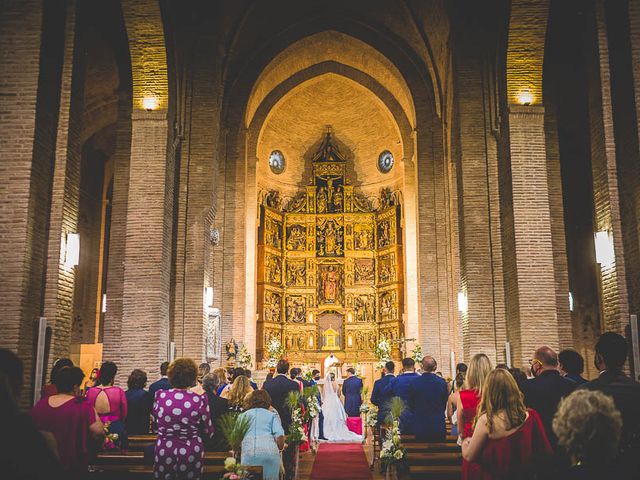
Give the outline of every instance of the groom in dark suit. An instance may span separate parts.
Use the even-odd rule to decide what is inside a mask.
[[[279,414],[285,434],[287,434],[291,423],[291,411],[286,402],[290,391],[299,392],[300,388],[298,383],[288,378],[287,374],[289,371],[289,362],[282,358],[278,363],[276,368],[277,374],[272,378],[265,381],[262,388],[268,392],[271,398],[272,405]],[[287,480],[294,477],[295,470],[294,463],[296,446],[290,446],[283,451],[283,461]]]
[[[359,409],[362,403],[361,394],[363,387],[363,381],[355,375],[355,369],[351,368],[347,368],[347,377],[343,383],[342,390],[345,397],[344,407],[348,417],[359,417],[360,413]]]

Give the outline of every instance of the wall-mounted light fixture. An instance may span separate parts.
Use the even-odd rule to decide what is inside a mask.
[[[107,296],[105,292],[102,296],[102,304],[101,311],[102,313],[106,313],[107,309]]]
[[[611,266],[615,261],[615,255],[613,241],[611,234],[607,231],[599,231],[594,234],[594,238],[596,258],[596,262],[603,266]]]
[[[213,307],[213,287],[205,287],[205,306],[209,308]]]
[[[468,310],[468,300],[466,292],[462,291],[458,292],[458,309],[460,313],[466,313]]]
[[[77,266],[79,263],[80,239],[78,233],[68,233],[66,238],[65,257],[65,267],[70,268]]]
[[[532,93],[528,90],[524,90],[518,94],[518,101],[521,105],[528,106],[532,104],[534,100]]]
[[[152,111],[158,109],[159,107],[159,99],[157,96],[153,95],[146,95],[142,100],[142,104],[144,109],[148,111]]]
[[[574,298],[572,292],[569,292],[568,295],[569,309],[571,312],[574,311]]]

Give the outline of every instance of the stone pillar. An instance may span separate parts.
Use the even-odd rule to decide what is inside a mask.
[[[550,203],[544,123],[544,107],[511,105],[508,112],[510,148],[510,176],[511,196],[502,200],[512,204],[512,243],[507,248],[511,248],[511,268],[507,276],[507,333],[512,349],[512,359],[514,366],[525,366],[537,347],[545,344],[557,350],[559,341],[554,270],[554,261],[551,222]]]
[[[119,378],[124,378],[135,368],[143,368],[152,378],[159,372],[159,364],[167,359],[169,339],[169,315],[172,207],[167,189],[173,189],[173,184],[167,182],[167,110],[161,109],[153,111],[134,110],[132,114],[132,128],[126,224],[126,243],[124,251],[124,265],[122,318],[119,345]]]

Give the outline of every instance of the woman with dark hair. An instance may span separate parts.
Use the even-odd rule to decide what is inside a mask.
[[[179,478],[200,479],[202,475],[204,446],[202,437],[209,438],[214,432],[207,398],[189,390],[195,383],[198,369],[194,361],[186,358],[174,360],[167,371],[172,390],[157,392],[153,409],[153,417],[157,424],[158,434],[155,448],[154,465],[154,478]]]
[[[125,393],[121,388],[113,385],[117,371],[117,367],[115,363],[108,361],[104,361],[99,371],[100,384],[94,388],[89,389],[87,393],[87,399],[90,404],[94,406],[102,422],[109,427],[109,433],[115,433],[119,435],[121,441],[126,445],[125,424],[125,420],[128,414],[128,405]]]
[[[213,424],[216,425],[220,417],[228,412],[229,405],[228,400],[222,398],[216,395],[220,380],[218,374],[211,373],[203,378],[203,385],[209,405],[211,419]],[[229,447],[220,428],[216,429],[215,433],[209,440],[205,440],[206,450],[211,451],[228,451]]]
[[[73,362],[67,358],[60,358],[54,362],[51,372],[50,377],[50,382],[42,386],[41,391],[41,398],[42,398],[57,394],[58,392],[56,388],[55,381],[58,372],[62,369],[66,367],[70,367],[74,366]]]
[[[58,371],[55,377],[56,382],[57,394],[43,398],[35,405],[31,412],[31,416],[36,426],[39,430],[51,433],[56,440],[59,459],[63,467],[72,478],[82,478],[86,475],[89,458],[89,437],[100,443],[104,438],[103,425],[91,404],[80,396],[80,387],[85,375],[79,367],[66,367]]]
[[[91,388],[96,386],[99,382],[99,369],[97,368],[93,368],[90,374],[88,379],[84,382],[83,389],[82,389],[85,394]]]
[[[153,400],[150,393],[144,389],[147,382],[147,376],[145,372],[139,369],[134,369],[130,375],[127,382],[128,389],[125,393],[128,406],[128,415],[126,421],[127,435],[140,435],[149,433],[150,421],[150,416]]]

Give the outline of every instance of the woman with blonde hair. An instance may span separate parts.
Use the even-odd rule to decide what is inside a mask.
[[[205,391],[202,385],[202,380],[210,371],[210,367],[208,363],[201,363],[198,368],[198,372],[196,380],[196,385],[190,389],[191,391],[199,395],[204,395]]]
[[[492,370],[491,362],[487,355],[481,353],[473,356],[469,364],[462,390],[460,390],[456,406],[458,431],[462,441],[473,434],[473,421],[476,415],[476,410],[481,398],[485,379]]]
[[[520,479],[539,478],[537,469],[541,469],[552,456],[552,450],[539,415],[536,411],[525,407],[522,394],[513,377],[507,370],[497,369],[490,372],[484,382],[482,397],[474,424],[473,435],[462,442],[463,468],[463,479],[468,478],[487,480],[491,479],[516,478]],[[473,461],[473,471],[468,469]]]
[[[246,396],[253,391],[253,390],[247,377],[242,374],[235,379],[230,389],[224,392],[228,401],[229,403],[229,409],[233,411],[243,411],[243,406]]]

